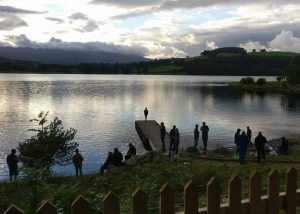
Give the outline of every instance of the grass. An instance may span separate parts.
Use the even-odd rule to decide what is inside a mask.
[[[200,206],[204,206],[205,200],[206,184],[210,178],[214,176],[220,182],[222,189],[222,201],[226,202],[227,186],[227,180],[234,174],[239,174],[243,181],[243,198],[248,197],[248,180],[251,173],[255,168],[261,174],[263,191],[266,194],[267,175],[272,168],[276,167],[281,173],[281,189],[283,192],[284,184],[284,173],[289,165],[283,164],[279,165],[268,163],[261,164],[251,163],[242,166],[237,163],[229,163],[205,162],[194,158],[186,153],[182,154],[183,162],[171,162],[168,158],[161,154],[153,152],[139,158],[138,165],[132,165],[113,169],[104,175],[94,174],[87,175],[79,178],[73,177],[58,177],[52,178],[47,181],[39,182],[39,189],[38,193],[39,203],[43,199],[48,199],[58,207],[63,213],[70,213],[70,205],[77,195],[82,194],[92,203],[95,213],[99,213],[101,209],[101,203],[106,193],[112,191],[120,197],[121,201],[121,213],[131,213],[131,195],[137,187],[141,187],[149,196],[149,213],[157,213],[159,204],[159,189],[165,183],[169,183],[174,189],[176,193],[176,207],[177,211],[183,210],[183,193],[184,185],[191,179],[197,184],[199,192],[199,200]],[[22,180],[12,183],[0,183],[0,212],[3,212],[10,204],[14,203],[22,209],[27,210],[30,203],[32,189],[32,185],[31,181]],[[296,166],[299,172],[299,166]]]
[[[249,52],[248,55],[253,56],[259,56],[274,57],[294,57],[298,55],[299,55],[299,53],[289,52],[273,51],[269,52]]]

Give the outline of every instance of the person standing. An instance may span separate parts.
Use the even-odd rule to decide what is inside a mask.
[[[206,124],[204,121],[201,127],[202,134],[202,138],[204,147],[204,151],[208,150],[207,149],[208,136],[209,128]]]
[[[80,154],[78,149],[75,150],[75,155],[73,157],[73,163],[75,167],[76,175],[78,178],[78,170],[81,176],[82,174],[82,163],[84,159],[83,158],[81,154]]]
[[[199,138],[200,133],[198,129],[198,124],[195,125],[194,134],[194,148],[197,149]]]
[[[16,180],[17,179],[18,171],[18,163],[19,161],[16,155],[16,149],[12,149],[11,152],[12,153],[7,156],[7,163],[9,170],[10,181]]]
[[[110,169],[111,165],[113,165],[113,153],[111,152],[109,152],[106,160],[104,164],[102,165],[100,169],[100,173],[103,174],[105,170]]]
[[[265,159],[265,145],[267,142],[266,138],[262,135],[262,132],[259,132],[257,137],[256,137],[254,142],[257,152],[257,162],[260,163],[262,158],[264,161]]]
[[[166,151],[165,146],[165,137],[166,129],[164,125],[164,122],[161,122],[160,129],[160,136],[162,144],[162,148],[161,151],[164,152]]]
[[[113,154],[112,158],[113,160],[113,165],[116,166],[122,166],[123,158],[123,156],[121,152],[119,152],[118,148],[115,148]]]
[[[173,125],[173,128],[171,129],[169,133],[170,133],[170,138],[169,153],[169,157],[170,157],[173,155],[171,154],[174,150],[174,146],[176,138],[176,132],[175,134],[176,130],[176,125]]]
[[[248,146],[251,147],[252,145],[251,139],[252,137],[252,131],[248,125],[247,128],[247,133],[246,133],[248,141]]]
[[[238,128],[236,132],[235,133],[234,138],[234,142],[236,146],[236,153],[238,156],[239,150],[239,140],[241,129]]]
[[[175,133],[174,138],[175,136],[174,141],[174,153],[177,154],[178,154],[178,150],[180,141],[180,134],[178,128],[175,129]]]
[[[240,162],[241,164],[245,164],[246,153],[247,151],[248,143],[248,139],[244,130],[241,135],[240,135],[238,139],[239,143],[238,142],[239,150],[239,156]]]
[[[149,112],[147,108],[147,106],[144,111],[145,121],[147,121],[147,117]]]

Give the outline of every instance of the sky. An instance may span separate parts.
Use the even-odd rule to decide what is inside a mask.
[[[138,54],[150,58],[161,58],[195,56],[206,50],[229,46],[242,47],[249,51],[253,49],[265,49],[269,51],[283,51],[300,52],[300,0],[37,0],[0,0],[0,46],[71,49],[77,49],[91,51],[99,50],[123,53]]]

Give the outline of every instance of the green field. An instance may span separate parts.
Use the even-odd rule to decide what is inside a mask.
[[[300,54],[300,53],[288,52],[274,51],[270,51],[272,52],[249,52],[248,55],[253,56],[272,57],[294,57]]]

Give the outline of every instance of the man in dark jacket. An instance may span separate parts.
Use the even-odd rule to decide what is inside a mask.
[[[123,157],[122,153],[120,152],[119,152],[118,148],[115,148],[113,154],[113,159],[112,157],[113,161],[113,165],[116,166],[120,166],[122,165]]]
[[[12,153],[7,156],[7,164],[9,169],[10,181],[16,180],[17,179],[18,171],[18,163],[19,161],[16,155],[16,150],[14,149],[12,149],[11,152]]]
[[[83,158],[81,154],[80,154],[78,149],[75,150],[75,155],[73,157],[73,163],[75,168],[76,174],[77,177],[78,175],[78,170],[81,176],[82,174],[82,163],[84,159]]]
[[[194,134],[194,148],[197,149],[199,139],[199,135],[200,133],[198,129],[198,124],[195,125]]]
[[[248,140],[248,146],[251,147],[252,145],[251,139],[252,137],[252,131],[248,125],[247,128],[247,135],[246,133]]]
[[[240,162],[241,164],[245,164],[246,155],[247,151],[248,143],[248,139],[244,130],[241,135],[240,135],[238,140],[239,142],[238,141],[239,151],[239,156]]]
[[[147,117],[149,112],[147,108],[147,106],[144,111],[145,120],[147,121]]]
[[[125,155],[125,160],[129,160],[131,157],[136,155],[136,149],[132,144],[131,142],[129,145],[129,149],[127,153],[127,155]]]
[[[160,138],[161,136],[162,147],[161,151],[164,152],[166,151],[165,146],[165,137],[166,129],[163,122],[161,122],[160,129]]]
[[[256,150],[257,150],[257,162],[260,163],[262,157],[263,160],[265,160],[265,145],[267,142],[266,138],[262,135],[262,132],[259,132],[257,137],[255,138],[255,142],[254,142]]]
[[[200,130],[202,131],[202,138],[204,147],[204,151],[208,150],[207,149],[208,136],[209,128],[206,124],[207,123],[203,122],[203,125],[202,125]]]
[[[239,140],[241,129],[238,128],[236,132],[235,133],[234,138],[234,142],[236,146],[236,154],[240,153],[239,152]]]

